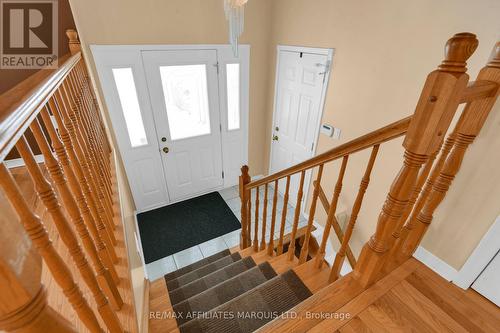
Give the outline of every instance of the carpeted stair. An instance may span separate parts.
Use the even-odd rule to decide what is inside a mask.
[[[242,259],[204,276],[169,292],[170,301],[172,305],[179,303],[220,283],[224,282],[228,279],[248,270],[256,265],[251,257],[247,257]]]
[[[201,332],[228,333],[241,333],[252,332],[279,316],[312,295],[310,291],[292,269],[278,276],[269,262],[265,262],[257,265],[251,257],[242,258],[239,253],[231,253],[226,250],[188,266],[166,275],[165,280],[178,327],[181,333]]]
[[[179,326],[194,318],[196,313],[206,312],[221,305],[254,288],[273,278],[277,275],[269,263],[265,262],[210,288],[173,306],[173,310],[176,314],[177,322]]]

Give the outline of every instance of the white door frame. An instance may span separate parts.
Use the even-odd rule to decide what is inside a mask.
[[[500,216],[498,216],[487,232],[485,234],[475,249],[462,267],[453,281],[453,283],[463,289],[467,289],[469,288],[498,253],[500,245]]]
[[[90,47],[96,67],[99,79],[99,83],[104,94],[104,99],[107,100],[106,95],[106,91],[111,87],[105,86],[110,84],[109,80],[103,81],[103,72],[108,69],[109,57],[111,53],[119,57],[119,53],[136,53],[140,59],[141,51],[160,51],[183,50],[216,50],[219,62],[219,67],[229,63],[240,63],[240,125],[243,132],[242,137],[243,144],[241,165],[248,164],[248,141],[249,107],[249,79],[250,45],[239,45],[239,57],[235,58],[232,54],[232,49],[230,45],[224,44],[166,45],[156,45],[152,44],[138,45],[98,45],[92,44]],[[174,203],[168,195],[168,191],[166,191],[166,200],[154,206],[149,206],[143,210],[136,202],[137,212],[139,213],[143,212]],[[219,89],[219,99],[221,119],[226,119],[225,110],[226,101],[225,90]],[[140,71],[139,76],[145,79],[145,72],[142,60],[138,64],[133,64],[134,70]],[[113,128],[116,133],[117,128],[115,124],[116,118],[122,115],[113,115],[113,111],[108,105],[108,111],[113,124]],[[142,112],[152,113],[150,96],[147,93],[147,105]],[[226,175],[226,168],[228,167],[224,161],[228,154],[223,141],[223,169]],[[228,182],[228,177],[225,177],[223,186],[214,190],[218,190],[236,185]],[[227,129],[222,128],[222,140],[229,138]],[[219,69],[219,78],[226,71]],[[158,150],[160,150],[160,143],[155,139]],[[123,152],[119,149],[121,157],[125,161]],[[136,87],[137,91],[141,88]],[[126,164],[125,168],[127,172]]]
[[[303,53],[309,53],[327,56],[329,67],[326,71],[319,106],[321,107],[317,121],[314,137],[314,145],[310,155],[311,158],[316,155],[318,139],[319,139],[320,127],[323,117],[327,90],[328,90],[330,75],[333,68],[333,62],[334,48],[321,48],[285,45],[277,45],[275,75],[274,95],[273,102],[273,113],[271,131],[270,152],[268,170],[271,170],[273,147],[273,142],[272,140],[274,129],[277,101],[277,89],[279,81],[280,52],[285,51]],[[303,196],[302,212],[307,214],[307,205],[306,205],[312,173],[307,171],[304,181],[304,186],[306,195]],[[295,206],[295,202],[290,202],[290,205]]]

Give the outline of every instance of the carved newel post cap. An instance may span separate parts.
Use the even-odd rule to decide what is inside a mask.
[[[458,33],[448,40],[445,47],[445,58],[441,64],[438,68],[443,71],[454,72],[466,72],[466,62],[470,56],[474,53],[478,45],[478,41],[475,34],[466,32],[462,33]]]
[[[243,165],[241,168],[242,175],[247,175],[249,171],[249,167],[247,165]]]
[[[487,67],[489,67],[500,68],[500,41],[498,41],[495,46],[492,54],[491,59],[488,63]]]
[[[71,54],[75,54],[79,52],[81,49],[80,45],[80,41],[78,39],[78,34],[76,30],[72,29],[69,29],[65,31],[68,38],[69,41],[68,41],[70,52]]]

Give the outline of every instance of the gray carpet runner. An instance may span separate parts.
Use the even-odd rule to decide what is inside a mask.
[[[223,257],[213,262],[208,263],[203,266],[193,270],[187,273],[170,280],[166,280],[168,290],[173,290],[198,279],[208,274],[218,270],[232,263],[241,259],[241,255],[238,253],[233,253],[233,254]]]
[[[176,315],[176,319],[179,326],[197,317],[197,314],[205,312],[217,307],[256,287],[273,278],[277,275],[268,262],[265,262],[234,277],[173,306],[173,310]]]
[[[235,262],[216,271],[206,275],[179,288],[169,291],[170,300],[172,305],[179,303],[189,298],[223,282],[256,266],[256,264],[251,257],[246,257],[241,260]]]
[[[231,254],[229,250],[227,249],[213,255],[198,261],[194,263],[189,265],[167,274],[164,277],[166,281],[168,281],[176,278],[210,263],[218,260]]]
[[[248,333],[252,332],[266,324],[312,295],[310,291],[293,271],[291,270],[270,280],[230,301],[225,303],[178,327],[181,333],[209,332],[214,333]]]

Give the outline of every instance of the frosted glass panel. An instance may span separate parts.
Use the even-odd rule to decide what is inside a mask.
[[[166,107],[170,132],[171,140],[176,140],[208,134],[210,134],[210,123],[207,84],[206,65],[184,65],[182,66],[164,66],[160,67],[160,72]]]
[[[228,130],[240,129],[240,87],[239,68],[239,64],[227,64],[226,67],[227,96],[228,116]]]
[[[148,143],[142,118],[135,84],[132,69],[130,68],[116,68],[112,70],[120,101],[130,141],[132,147],[147,145]]]

